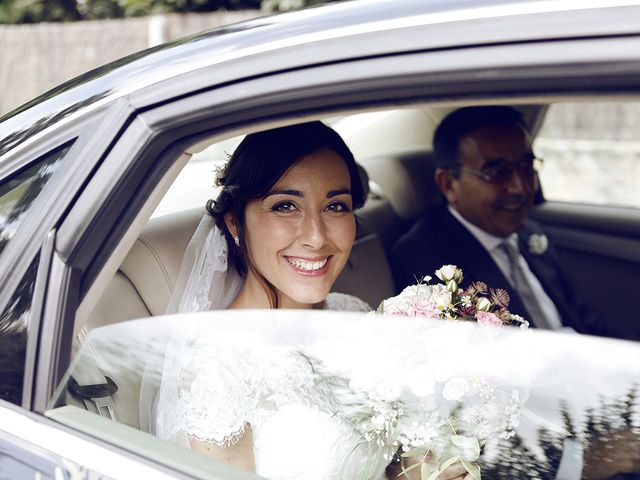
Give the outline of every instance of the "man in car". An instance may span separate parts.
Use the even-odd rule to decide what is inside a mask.
[[[393,247],[391,257],[396,286],[399,291],[446,264],[455,264],[464,271],[464,286],[473,281],[482,281],[494,288],[504,288],[511,295],[509,310],[526,318],[535,327],[556,330],[567,326],[583,333],[618,336],[598,317],[579,301],[557,263],[553,250],[539,225],[527,218],[538,190],[537,169],[541,160],[537,159],[532,151],[530,134],[520,113],[513,108],[502,106],[463,107],[447,115],[434,134],[433,147],[436,164],[435,182],[448,204],[428,211]]]

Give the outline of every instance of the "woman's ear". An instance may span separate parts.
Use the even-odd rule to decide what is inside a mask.
[[[238,236],[236,223],[233,214],[229,212],[224,215],[224,220],[227,227],[232,237],[236,238]]]

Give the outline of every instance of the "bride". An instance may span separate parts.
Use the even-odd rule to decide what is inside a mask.
[[[356,234],[355,210],[364,204],[364,191],[353,155],[337,133],[319,121],[250,134],[241,142],[216,180],[222,189],[217,199],[207,202],[208,213],[195,234],[185,255],[182,277],[178,283],[175,307],[181,312],[227,309],[283,308],[370,311],[368,304],[352,296],[329,292],[347,262]],[[327,382],[318,381],[318,369],[303,355],[290,349],[262,347],[246,339],[201,338],[186,345],[173,346],[167,352],[157,405],[155,428],[156,435],[211,457],[272,479],[383,478],[393,453],[393,445],[372,448],[350,424],[338,414],[340,399]],[[437,478],[442,479],[464,478],[465,469],[455,464]]]

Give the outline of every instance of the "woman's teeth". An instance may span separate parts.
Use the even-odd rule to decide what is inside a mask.
[[[328,261],[328,257],[322,260],[316,261],[308,261],[296,258],[287,257],[287,261],[293,266],[298,269],[306,271],[311,271],[318,270],[324,267]]]

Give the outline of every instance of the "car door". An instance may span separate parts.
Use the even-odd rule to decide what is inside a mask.
[[[137,110],[119,132],[112,147],[101,153],[103,159],[69,207],[47,246],[48,262],[45,266],[47,297],[42,307],[43,331],[39,341],[32,395],[34,411],[56,418],[50,401],[69,363],[73,325],[94,292],[100,290],[114,273],[161,195],[166,180],[180,169],[185,152],[202,138],[227,137],[237,133],[330,112],[426,99],[478,99],[490,94],[500,97],[557,87],[561,80],[566,86],[583,77],[585,65],[581,50],[560,48],[553,42],[537,45],[491,45],[473,48],[471,53],[463,48],[374,56],[256,74],[251,59],[241,59],[226,69],[214,64],[180,74],[131,94],[125,101]],[[71,429],[99,438],[94,442],[103,445],[112,440],[114,454],[135,457],[135,444],[127,441],[135,436],[128,430],[112,431],[107,420],[94,415],[100,425],[92,425],[82,416],[56,419]],[[634,66],[637,41],[631,37],[614,43],[620,56],[630,69]],[[604,78],[614,66],[605,57],[588,64],[594,77]],[[563,68],[550,68],[544,81],[535,76],[551,57]],[[279,57],[279,61],[303,56],[297,46]],[[399,45],[406,40],[406,32],[400,31],[392,35]],[[582,67],[569,75],[563,62]],[[631,84],[632,74],[618,78],[620,84]],[[273,54],[258,59],[265,63],[272,60]],[[222,71],[230,75],[225,82],[220,81]],[[529,79],[528,87],[519,82],[523,77]],[[329,55],[332,48],[322,48],[323,55]],[[145,442],[145,437],[136,436],[136,442]],[[344,48],[336,41],[332,49]],[[197,92],[184,90],[198,86]],[[176,89],[175,98],[168,94]]]
[[[36,367],[38,353],[49,351],[58,338],[48,330],[42,314],[47,294],[50,261],[53,248],[54,232],[61,217],[86,182],[87,177],[100,161],[119,125],[128,115],[128,106],[121,109],[116,105],[97,105],[81,115],[74,116],[72,107],[48,118],[41,118],[38,112],[5,122],[0,130],[2,134],[0,166],[0,420],[0,470],[8,478],[75,478],[81,469],[80,462],[73,462],[55,446],[73,443],[68,433],[61,432],[58,425],[32,413],[34,387],[39,377]]]

